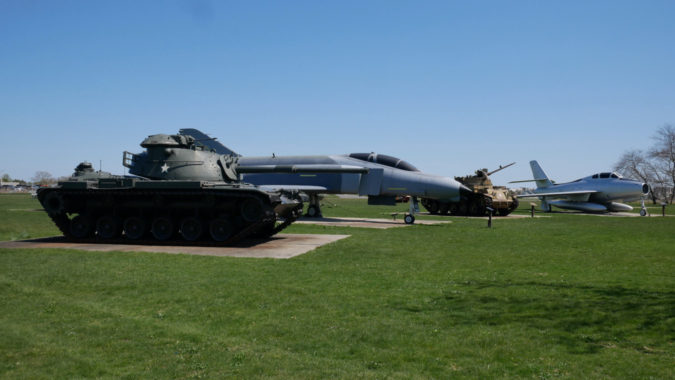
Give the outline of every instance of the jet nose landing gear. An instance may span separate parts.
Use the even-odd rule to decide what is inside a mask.
[[[414,224],[415,220],[414,214],[420,212],[417,197],[412,197],[409,208],[409,212],[404,216],[404,222],[407,224]]]

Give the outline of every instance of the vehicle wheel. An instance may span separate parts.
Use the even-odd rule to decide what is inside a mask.
[[[124,222],[123,227],[125,236],[129,239],[134,240],[139,239],[145,235],[146,229],[146,224],[145,220],[140,217],[134,216],[127,218]]]
[[[93,233],[93,227],[91,219],[82,215],[78,215],[71,220],[69,229],[72,236],[79,239],[85,238],[91,236]]]
[[[405,225],[406,224],[413,224],[415,220],[415,219],[414,215],[408,214],[406,214],[404,218]]]
[[[476,202],[471,202],[469,205],[469,207],[468,212],[470,216],[477,216],[481,215],[479,213],[480,205]]]
[[[469,201],[461,201],[461,202],[458,206],[458,215],[464,216],[468,215],[468,206],[467,202]]]
[[[171,219],[167,217],[158,217],[153,220],[151,228],[151,232],[155,239],[162,241],[168,240],[173,235],[174,229],[174,225]]]
[[[96,225],[96,232],[99,238],[106,239],[112,239],[118,237],[121,233],[121,224],[118,218],[111,215],[104,215],[97,220]]]
[[[449,213],[452,215],[457,215],[459,210],[458,205],[457,203],[453,203],[449,204]]]
[[[647,213],[646,209],[641,209],[640,212],[640,216],[646,216],[647,214]]]
[[[319,209],[317,206],[313,205],[309,205],[307,211],[306,216],[311,217],[318,217],[320,216]]]
[[[65,210],[65,206],[63,198],[61,194],[53,191],[47,194],[44,199],[42,203],[45,210],[49,215],[58,215],[62,214]]]
[[[447,203],[440,203],[438,211],[440,215],[447,215],[449,210],[449,204]]]
[[[221,242],[226,240],[231,237],[234,231],[232,224],[227,220],[223,218],[216,218],[210,222],[209,227],[209,232],[211,236],[214,241]]]
[[[439,209],[439,202],[435,200],[431,199],[424,199],[422,203],[423,203],[423,205],[427,210],[430,214],[434,214],[438,213]]]
[[[187,217],[181,222],[180,229],[180,233],[185,240],[190,241],[194,241],[198,240],[201,236],[203,231],[202,224],[201,220],[195,217]]]
[[[259,221],[262,217],[263,211],[262,205],[258,199],[247,199],[242,203],[240,208],[242,217],[245,221],[251,223]]]

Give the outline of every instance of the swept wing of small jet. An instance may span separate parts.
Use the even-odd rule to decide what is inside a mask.
[[[619,201],[643,200],[641,215],[646,215],[646,210],[644,206],[644,198],[649,190],[648,185],[638,181],[623,178],[620,174],[607,172],[594,174],[571,182],[559,184],[553,183],[544,172],[537,161],[532,160],[530,164],[534,179],[523,181],[514,181],[510,183],[525,182],[536,182],[537,188],[532,193],[517,196],[521,198],[535,197],[541,200],[542,211],[551,212],[551,206],[588,212],[629,211],[634,208]]]

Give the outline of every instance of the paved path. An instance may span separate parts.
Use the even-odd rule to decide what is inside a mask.
[[[396,220],[392,219],[379,219],[357,218],[342,217],[320,218],[314,218],[304,217],[294,222],[294,224],[313,224],[330,226],[347,227],[373,228],[382,229],[386,229],[394,227],[405,227],[410,225],[404,223],[402,214]],[[424,220],[416,219],[414,224],[431,225],[436,224],[451,223],[451,221],[437,220]]]
[[[259,240],[250,239],[234,246],[226,247],[200,246],[175,246],[124,244],[100,244],[67,242],[63,237],[56,237],[18,241],[0,242],[0,248],[61,248],[91,251],[114,251],[157,252],[175,254],[187,254],[213,256],[223,256],[261,258],[274,258],[285,259],[300,255],[326,244],[349,237],[351,235],[303,234],[278,234],[269,239]]]

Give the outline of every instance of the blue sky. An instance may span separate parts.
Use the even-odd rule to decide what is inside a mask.
[[[610,168],[625,150],[648,148],[656,128],[675,121],[675,2],[671,1],[265,1],[0,1],[0,172],[28,180],[40,169],[57,176],[70,174],[79,161],[103,162],[103,169],[122,174],[122,151],[141,152],[140,140],[153,133],[175,133],[181,128],[197,128],[219,138],[221,142],[244,155],[334,154],[373,151],[401,157],[427,172],[450,176],[467,174],[480,167],[492,168],[515,160],[518,164],[494,176],[496,182],[531,178],[528,161],[536,158],[554,180],[565,181]]]

